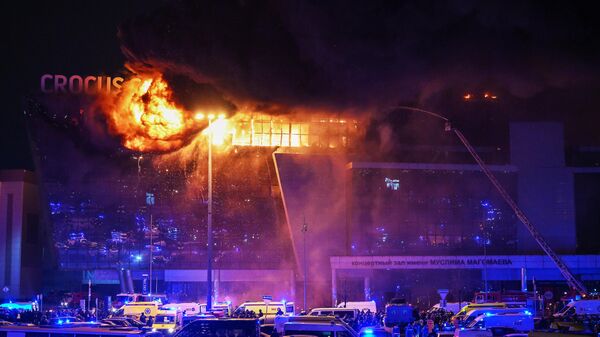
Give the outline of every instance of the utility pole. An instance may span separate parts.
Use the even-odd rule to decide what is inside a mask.
[[[303,267],[304,271],[303,286],[303,305],[305,312],[307,309],[307,263],[306,238],[306,234],[308,230],[308,226],[306,222],[305,217],[303,217],[303,223],[301,231],[302,231],[303,235]]]

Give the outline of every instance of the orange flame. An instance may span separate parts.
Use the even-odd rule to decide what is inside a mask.
[[[167,83],[160,75],[150,77],[130,80],[124,86],[111,108],[112,112],[109,116],[109,121],[112,131],[123,138],[123,145],[130,149],[140,151],[167,151],[176,149],[182,146],[188,133],[195,125],[185,110],[175,105],[172,99],[172,93]]]
[[[212,136],[212,145],[219,146],[220,150],[226,150],[233,146],[306,148],[311,147],[331,148],[346,147],[348,142],[348,133],[352,133],[356,126],[356,121],[349,123],[343,119],[305,115],[305,121],[293,116],[273,116],[269,114],[255,111],[251,108],[243,107],[233,115],[228,117],[221,110],[191,112],[179,107],[173,99],[173,94],[168,84],[160,74],[130,80],[125,83],[117,96],[106,96],[104,102],[104,111],[108,112],[108,120],[111,132],[121,137],[123,145],[129,149],[142,152],[169,152],[180,150],[185,153],[185,148],[193,149],[199,142],[206,143]]]

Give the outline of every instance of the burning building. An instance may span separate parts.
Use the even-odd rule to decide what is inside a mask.
[[[296,281],[301,277],[297,253],[291,238],[274,153],[312,153],[345,155],[360,135],[358,121],[325,114],[313,115],[294,114],[274,115],[257,111],[189,111],[177,104],[167,83],[160,77],[125,82],[119,96],[99,98],[91,102],[81,97],[65,96],[46,104],[31,99],[27,112],[47,207],[46,220],[52,227],[52,243],[56,266],[61,270],[62,284],[76,284],[81,281],[81,272],[86,271],[86,278],[108,294],[117,293],[120,270],[130,269],[138,291],[152,259],[153,277],[152,291],[164,291],[181,300],[199,300],[205,290],[207,233],[206,222],[208,146],[213,148],[213,167],[215,299],[220,301],[253,299],[267,293],[283,298],[295,298]],[[150,192],[156,202],[148,204],[145,199]],[[65,105],[56,107],[56,100]]]
[[[80,97],[60,97],[61,107],[31,101],[27,109],[47,210],[45,222],[52,224],[52,250],[64,284],[83,284],[90,280],[108,294],[117,293],[121,270],[129,270],[139,290],[152,261],[152,291],[164,292],[181,300],[197,300],[205,296],[207,259],[207,149],[213,149],[214,181],[214,296],[217,301],[231,300],[237,303],[267,294],[296,301],[302,307],[354,299],[374,299],[381,303],[395,296],[404,296],[421,305],[435,287],[447,287],[461,293],[490,286],[497,288],[516,282],[519,268],[527,269],[538,280],[557,281],[557,272],[527,260],[528,255],[506,256],[507,251],[520,254],[537,253],[537,247],[462,147],[407,144],[400,147],[406,161],[373,161],[365,123],[354,118],[325,112],[278,114],[256,108],[219,109],[207,107],[191,111],[179,102],[165,80],[156,76],[125,83],[120,94],[90,102]],[[510,134],[512,152],[499,156],[500,148],[477,147],[512,196],[523,200],[525,210],[533,213],[533,220],[543,222],[551,244],[561,253],[573,254],[576,240],[573,200],[541,197],[536,191],[547,187],[535,180],[521,179],[544,167],[555,167],[546,178],[573,194],[573,171],[565,165],[560,141],[552,149],[542,143],[535,147],[529,134],[560,139],[563,131],[554,124],[513,125]],[[598,266],[587,256],[573,256],[579,274],[596,283]],[[556,217],[537,210],[548,207],[561,211]],[[307,281],[307,303],[303,303],[303,294],[298,290]],[[423,286],[422,279],[437,279],[432,285]],[[481,261],[462,268],[461,261]],[[547,153],[543,158],[526,154]],[[147,203],[147,195],[152,195],[155,202]],[[488,269],[488,261],[500,261]],[[445,271],[445,279],[434,276]],[[422,155],[431,151],[445,154]]]

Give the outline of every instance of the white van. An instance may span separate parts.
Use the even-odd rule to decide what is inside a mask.
[[[151,316],[157,316],[159,306],[157,302],[134,302],[132,303],[128,303],[122,306],[121,310],[123,310],[123,315],[125,316],[138,318],[143,312],[146,317]]]
[[[183,316],[181,311],[175,310],[159,310],[156,316],[152,325],[152,332],[160,332],[164,335],[168,335],[173,334],[179,330],[183,325]]]
[[[478,308],[467,312],[462,322],[463,325],[467,326],[474,320],[478,317],[485,314],[492,315],[500,314],[519,313],[523,313],[530,312],[525,308]]]
[[[553,316],[557,318],[564,318],[569,317],[575,315],[600,315],[600,300],[596,300],[585,300],[573,301],[569,303],[562,309],[557,313],[556,312]]]
[[[226,316],[231,316],[233,309],[231,302],[216,302],[218,303],[214,303],[211,309],[211,312],[215,313],[216,311],[221,312]]]
[[[465,328],[461,328],[458,332],[458,337],[490,337],[500,335],[505,335],[514,332],[526,332],[534,330],[534,323],[533,316],[529,313],[510,313],[508,314],[488,314],[480,315]]]
[[[346,302],[340,302],[337,306],[337,308],[341,308],[356,309],[360,311],[365,311],[369,310],[373,313],[377,313],[377,309],[375,301],[348,301]]]
[[[486,308],[506,308],[507,306],[505,303],[497,302],[493,303],[482,303],[480,304],[476,303],[472,303],[461,308],[461,310],[456,313],[455,314],[452,318],[453,320],[456,319],[460,321],[463,320],[466,315],[467,312],[475,309]]]
[[[240,313],[247,310],[252,311],[256,314],[258,314],[260,310],[265,316],[275,316],[279,309],[285,314],[294,314],[294,302],[270,302],[268,305],[264,302],[244,302],[236,309],[235,313]]]
[[[170,310],[176,310],[181,312],[186,316],[193,316],[198,315],[202,313],[201,309],[200,304],[192,302],[188,302],[190,303],[172,303],[166,304],[161,307],[161,309]]]
[[[344,319],[353,319],[357,317],[359,313],[359,309],[345,308],[313,308],[308,314],[308,316],[333,316],[338,317]]]

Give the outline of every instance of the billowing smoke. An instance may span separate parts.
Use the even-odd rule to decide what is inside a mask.
[[[320,112],[350,114],[361,120],[364,127],[372,131],[363,152],[373,154],[376,147],[382,158],[398,152],[397,144],[407,139],[416,143],[435,144],[453,142],[442,138],[438,129],[420,121],[412,114],[389,108],[399,104],[419,106],[446,113],[475,140],[490,146],[505,146],[505,122],[510,119],[548,119],[565,121],[567,134],[583,139],[581,129],[575,130],[571,123],[596,117],[588,102],[600,86],[597,60],[600,48],[594,38],[597,28],[585,5],[489,2],[394,2],[374,1],[349,3],[345,1],[315,2],[242,1],[232,2],[201,2],[180,0],[171,2],[149,14],[133,18],[120,26],[119,37],[130,67],[138,71],[157,70],[169,77],[176,76],[210,91],[213,98],[233,112],[241,108],[272,114],[296,113],[311,114]],[[487,91],[497,95],[498,101],[484,106],[466,106],[463,96],[468,92],[479,101]],[[189,102],[205,95],[188,89],[184,95]],[[564,110],[577,112],[568,121]]]
[[[411,100],[421,104],[450,88],[500,90],[514,97],[530,97],[552,87],[561,87],[583,83],[594,78],[598,71],[591,56],[580,48],[558,48],[559,46],[574,47],[589,38],[589,21],[578,7],[530,3],[508,4],[501,2],[392,2],[374,1],[349,3],[344,1],[314,2],[239,1],[235,2],[215,2],[175,1],[147,16],[137,17],[122,25],[120,32],[123,50],[135,67],[156,68],[166,72],[185,74],[197,82],[209,84],[231,100],[269,106],[300,107],[328,107],[339,111],[387,107],[403,100]],[[577,20],[577,24],[564,31],[564,23]],[[581,71],[592,66],[595,72]]]

